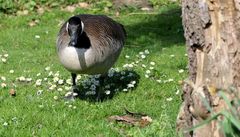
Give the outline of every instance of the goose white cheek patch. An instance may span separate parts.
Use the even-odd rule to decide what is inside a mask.
[[[68,32],[68,28],[69,24],[67,21],[66,28],[67,33]]]
[[[82,34],[84,29],[84,25],[82,21],[81,20],[81,25],[82,29],[81,34]]]

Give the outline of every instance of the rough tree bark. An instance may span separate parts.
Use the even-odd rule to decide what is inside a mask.
[[[210,116],[209,112],[206,108],[202,100],[205,98],[216,113],[226,107],[223,100],[217,96],[217,92],[221,89],[227,91],[230,86],[234,86],[240,92],[240,0],[182,0],[182,17],[189,59],[189,80],[184,85],[183,103],[180,110],[177,120],[177,130],[180,131],[198,124]],[[189,133],[184,133],[184,136],[189,137],[220,137],[224,136],[220,129],[219,129],[217,120],[216,120],[203,127]],[[228,97],[230,101],[233,97],[229,92]]]

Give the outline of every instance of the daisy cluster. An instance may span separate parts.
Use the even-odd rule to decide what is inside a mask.
[[[2,63],[6,63],[9,55],[6,53],[2,54],[0,54],[0,60]]]
[[[164,83],[174,82],[174,79],[172,78],[167,78],[167,75],[165,74],[159,74],[155,67],[157,67],[157,65],[154,61],[150,61],[146,60],[146,59],[150,53],[149,50],[147,50],[143,51],[138,53],[140,54],[136,55],[137,59],[135,59],[130,63],[125,64],[124,63],[123,68],[129,69],[127,70],[132,70],[136,68],[141,68],[144,73],[144,77],[148,79],[152,80],[158,83]],[[184,71],[185,70],[182,69],[178,70],[178,73],[183,73]],[[132,58],[128,55],[126,55],[125,58],[129,60]],[[170,54],[170,58],[174,58],[176,56],[172,54],[171,56]]]
[[[89,96],[96,95],[97,91],[101,90],[103,95],[109,96],[116,93],[121,91],[126,92],[130,91],[135,88],[138,83],[140,76],[135,71],[140,69],[143,73],[143,78],[148,79],[158,83],[165,83],[174,82],[174,78],[169,78],[164,74],[159,73],[155,68],[158,64],[153,61],[149,61],[148,56],[150,55],[150,51],[146,49],[146,50],[140,52],[135,56],[125,55],[126,63],[122,67],[116,68],[111,68],[108,72],[106,76],[104,81],[101,81],[100,75],[77,75],[77,82],[79,86],[80,92],[83,92],[85,96]],[[16,78],[17,84],[25,83],[26,84],[33,85],[36,89],[36,95],[38,96],[42,95],[45,91],[52,91],[50,92],[56,91],[62,94],[67,93],[72,89],[72,81],[70,75],[66,80],[66,76],[62,76],[59,71],[52,70],[50,66],[46,66],[42,71],[38,73],[33,76],[20,76]],[[0,76],[0,84],[1,88],[6,88],[9,86],[6,81],[6,76]],[[4,64],[7,60],[8,54],[6,53],[0,56]],[[179,69],[178,72],[179,74],[184,73],[184,69]],[[59,97],[58,96],[54,96],[53,99],[58,101]],[[11,74],[15,73],[14,69],[9,71],[10,75]],[[175,55],[170,55],[171,59],[175,57]]]
[[[112,68],[108,71],[108,75],[105,77],[104,81],[101,82],[100,75],[86,76],[87,78],[80,82],[81,83],[80,85],[84,92],[85,91],[86,91],[85,95],[95,95],[98,90],[99,90],[103,91],[105,95],[110,95],[120,91],[124,91],[126,92],[131,90],[136,87],[137,82],[136,82],[138,75],[132,71],[128,70],[122,70],[121,72],[119,68]]]
[[[19,120],[19,118],[15,117],[13,117],[7,121],[5,121],[5,120],[0,118],[0,124],[1,122],[3,127],[7,127],[11,124],[18,124]]]

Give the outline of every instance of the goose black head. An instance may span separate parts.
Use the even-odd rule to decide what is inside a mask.
[[[71,17],[68,21],[66,25],[66,29],[70,37],[70,39],[69,46],[73,46],[75,47],[78,43],[78,37],[83,33],[84,25],[80,18],[75,16],[73,17]]]

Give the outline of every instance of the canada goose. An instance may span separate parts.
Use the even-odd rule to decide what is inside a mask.
[[[91,74],[89,75],[101,74],[103,80],[105,74],[108,72],[108,71],[114,64],[118,58],[123,47],[126,36],[126,32],[123,26],[112,19],[104,15],[97,15],[82,14],[71,17],[67,20],[62,26],[58,35],[57,40],[57,52],[61,63],[67,70],[71,72],[72,82],[72,86],[73,92],[78,92],[76,85],[76,78],[77,74]]]

